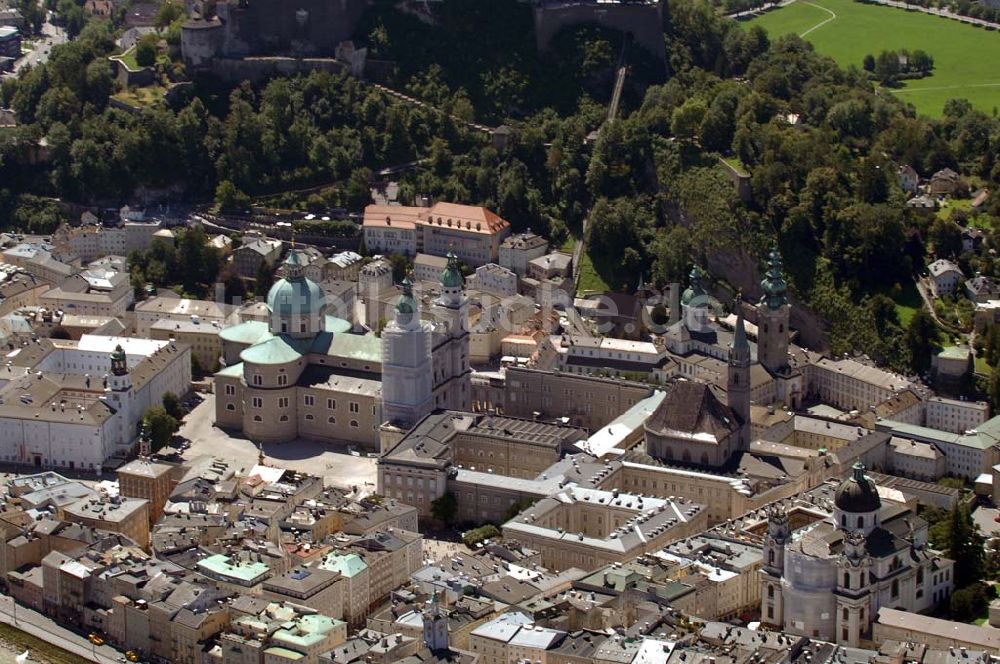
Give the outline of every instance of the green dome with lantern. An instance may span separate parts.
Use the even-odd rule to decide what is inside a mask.
[[[441,284],[446,288],[463,288],[465,284],[465,278],[462,272],[457,256],[451,251],[447,254],[448,262],[441,276]]]
[[[777,309],[787,303],[787,284],[784,278],[781,257],[776,247],[769,253],[768,270],[760,283],[764,294],[759,302],[773,310]]]
[[[696,265],[694,265],[689,275],[689,287],[683,293],[681,299],[681,304],[688,305],[697,297],[704,297],[706,293],[702,285],[703,274],[700,268]]]

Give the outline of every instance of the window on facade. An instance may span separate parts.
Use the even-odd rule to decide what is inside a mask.
[[[252,379],[252,384],[255,385],[261,385],[263,381],[262,376],[259,374],[253,374]]]
[[[234,404],[231,403],[226,405],[226,410],[230,411],[234,411],[236,409],[235,408]]]
[[[305,416],[305,420],[311,421],[314,420],[314,416],[311,414],[306,414]]]
[[[768,586],[768,598],[773,600],[774,596],[774,587],[772,586]]]
[[[768,605],[767,612],[767,616],[770,620],[774,618],[774,611],[773,607],[769,606]]]
[[[864,527],[864,520],[862,516],[858,516],[857,521],[857,527],[860,528]]]
[[[350,402],[349,407],[350,412],[353,413],[358,413],[359,411],[359,404],[356,402]]]
[[[253,421],[256,422],[262,422],[262,419],[260,415],[256,415],[253,417]]]
[[[225,394],[229,396],[231,396],[235,395],[235,386],[233,385],[226,385],[225,388]]]
[[[331,410],[336,409],[336,400],[334,399],[327,399],[327,408]]]
[[[253,397],[251,403],[252,407],[255,408],[262,408],[262,398],[258,397]]]
[[[328,423],[331,424],[336,424],[336,418],[332,416],[330,417],[328,417]]]
[[[899,593],[899,583],[898,579],[893,579],[891,586],[891,597],[894,599],[898,597]]]
[[[313,406],[315,400],[313,395],[305,395],[304,398],[304,404],[307,406]]]
[[[279,408],[287,408],[289,404],[289,400],[288,397],[280,397],[278,400],[278,404]]]
[[[916,575],[916,582],[919,586],[924,583],[924,572],[923,568],[918,568]]]
[[[289,419],[287,415],[281,415],[280,420],[282,422],[287,422]]]
[[[842,640],[846,642],[849,638],[849,634],[848,630],[846,627],[842,628]]]
[[[279,386],[283,386],[287,385],[288,381],[288,376],[285,374],[280,374],[277,379],[277,383]]]

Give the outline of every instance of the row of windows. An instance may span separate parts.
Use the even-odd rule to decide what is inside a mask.
[[[351,420],[348,425],[353,428],[359,428],[361,424],[356,420]],[[253,422],[262,422],[263,420],[260,415],[253,415]],[[289,421],[289,417],[286,415],[281,415],[279,419],[280,422],[285,422]],[[336,424],[336,418],[332,416],[328,418],[328,424]],[[226,409],[230,411],[234,411],[236,407],[232,404],[227,404]],[[313,421],[314,417],[311,415],[306,415],[305,418],[308,421]]]

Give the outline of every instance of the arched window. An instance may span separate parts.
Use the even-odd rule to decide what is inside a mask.
[[[858,516],[857,521],[857,527],[859,528],[863,528],[864,526],[864,519],[862,516]]]
[[[916,582],[918,585],[923,584],[924,580],[924,569],[922,568],[918,568],[916,576]]]
[[[848,572],[845,572],[843,578],[843,584],[845,588],[850,589],[850,576]]]
[[[846,527],[846,517],[845,515],[841,515],[841,526]]]
[[[287,422],[289,419],[287,415],[281,415],[280,420],[282,422]]]
[[[773,600],[774,596],[774,587],[772,586],[768,586],[768,598]]]
[[[255,423],[256,422],[262,422],[262,419],[260,415],[255,415],[253,419]]]
[[[234,404],[231,403],[226,405],[226,410],[230,411],[234,411],[236,409],[235,408]]]
[[[842,612],[842,619],[846,622],[849,618],[849,613],[847,608],[845,607]]]
[[[768,555],[769,561],[769,565],[773,565],[775,561],[775,557],[774,552],[773,550],[769,550]],[[773,594],[773,589],[771,591]]]
[[[898,579],[893,579],[891,586],[891,597],[894,599],[898,597],[899,593],[899,583]]]
[[[336,424],[336,418],[332,416],[330,417],[328,417],[328,423],[332,424]]]

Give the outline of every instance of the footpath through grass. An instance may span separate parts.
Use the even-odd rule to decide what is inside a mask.
[[[865,54],[878,55],[882,50],[923,49],[935,59],[935,68],[932,75],[923,79],[903,82],[903,87],[890,91],[913,105],[923,114],[939,117],[946,101],[953,98],[966,98],[978,109],[990,113],[1000,105],[1000,33],[932,15],[884,6],[863,4],[854,0],[797,0],[788,6],[768,12],[745,23],[764,27],[772,37],[790,33],[801,35],[813,44],[818,52],[831,56],[843,66],[853,65],[860,68]]]

